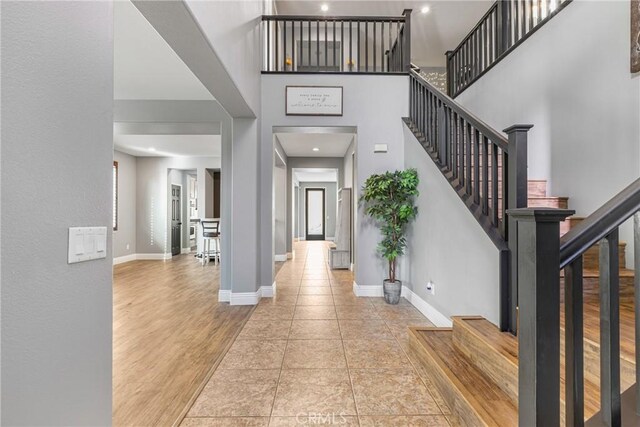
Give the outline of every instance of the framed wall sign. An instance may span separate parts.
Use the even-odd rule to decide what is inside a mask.
[[[285,102],[286,104],[286,115],[309,116],[343,116],[343,88],[336,86],[286,86]]]

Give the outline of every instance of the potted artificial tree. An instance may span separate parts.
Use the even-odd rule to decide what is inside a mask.
[[[405,234],[407,225],[417,215],[417,208],[415,204],[415,197],[419,194],[417,189],[419,181],[416,169],[409,169],[403,171],[387,172],[383,174],[373,174],[365,182],[359,202],[365,205],[365,213],[376,221],[382,233],[382,240],[378,247],[380,253],[388,262],[388,278],[383,281],[384,297],[386,302],[390,304],[396,304],[400,301],[402,282],[397,280],[396,273],[397,257],[403,255],[406,244]]]

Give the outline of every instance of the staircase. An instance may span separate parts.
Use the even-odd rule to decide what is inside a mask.
[[[453,328],[413,327],[409,329],[411,351],[427,373],[453,413],[453,421],[458,425],[507,427],[518,425],[518,339],[508,332],[500,332],[496,326],[482,317],[470,316],[453,317]],[[584,419],[588,420],[598,413],[600,404],[599,377],[599,352],[597,328],[589,328],[585,322],[585,349],[584,412]],[[627,352],[621,355],[621,381],[623,391],[635,383],[635,371],[634,354]],[[560,396],[561,422],[565,425],[564,400],[565,369],[562,362],[561,371],[561,392]]]

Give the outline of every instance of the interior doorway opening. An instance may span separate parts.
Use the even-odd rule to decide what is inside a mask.
[[[327,219],[325,201],[325,188],[305,188],[305,236],[306,240],[325,240],[326,220]]]

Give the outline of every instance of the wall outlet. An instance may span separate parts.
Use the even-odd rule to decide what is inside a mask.
[[[426,286],[427,291],[432,295],[435,295],[435,283],[431,281],[429,281]]]
[[[126,244],[126,250],[129,250],[130,249],[130,245],[128,244]]]

